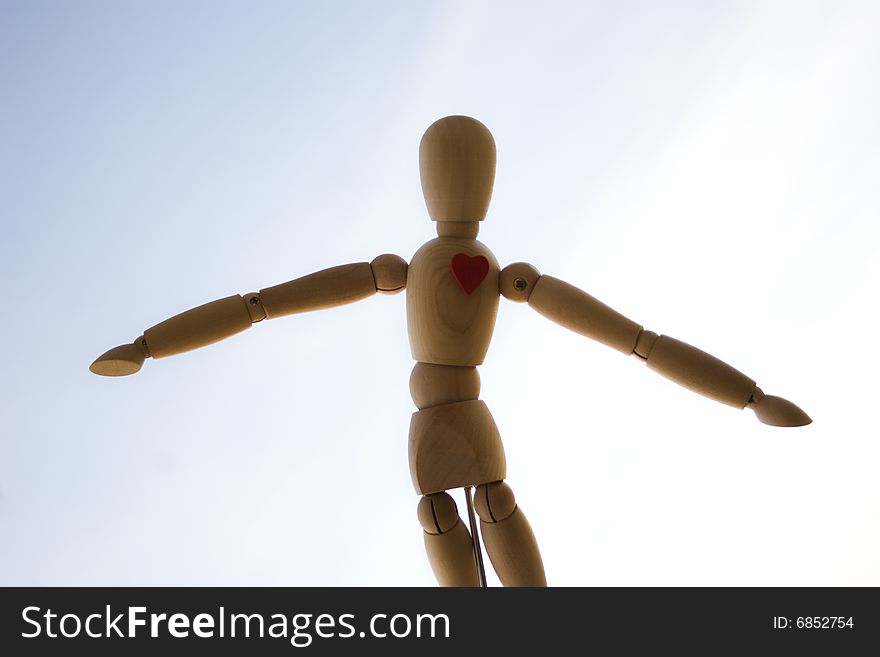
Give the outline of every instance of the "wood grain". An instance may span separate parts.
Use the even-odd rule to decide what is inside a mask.
[[[462,401],[474,400],[479,397],[481,383],[477,368],[472,366],[467,367],[440,365],[419,362],[414,366],[410,378],[410,391],[412,399],[419,409]]]
[[[563,281],[544,274],[538,280],[528,300],[530,306],[549,319],[573,331],[611,347],[628,355],[632,353],[635,346],[642,327],[585,292]]]
[[[351,303],[376,294],[376,285],[370,264],[365,262],[338,266],[319,271],[288,282],[260,290],[259,297],[269,319],[297,313],[322,309]]]
[[[479,241],[466,239],[438,237],[424,244],[412,257],[407,280],[407,322],[413,360],[429,363],[465,366],[474,366],[483,363],[493,333],[500,296],[498,285],[499,265],[493,253]],[[489,264],[489,272],[472,294],[467,294],[455,279],[451,269],[452,258],[459,253],[485,257]]]
[[[236,334],[252,326],[251,316],[241,295],[233,295],[228,297],[207,303],[174,316],[144,331],[144,338],[152,358],[161,358],[181,353],[211,344]]]
[[[409,461],[412,480],[416,493],[425,494],[501,480],[506,477],[506,461],[502,443],[496,424],[484,402],[480,400],[472,400],[428,408],[414,413],[411,420],[409,438]]]
[[[420,175],[423,193],[430,216],[436,222],[466,222],[483,220],[488,210],[494,184],[496,161],[496,149],[494,139],[487,127],[472,117],[460,116],[447,116],[433,123],[425,132],[420,143],[419,154]]]

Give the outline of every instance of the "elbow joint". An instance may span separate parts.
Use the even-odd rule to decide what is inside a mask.
[[[260,293],[253,292],[242,296],[252,323],[256,323],[267,318],[267,313],[260,298]]]
[[[652,331],[642,329],[637,338],[636,344],[633,350],[633,355],[646,362],[648,359],[658,338],[658,334]]]

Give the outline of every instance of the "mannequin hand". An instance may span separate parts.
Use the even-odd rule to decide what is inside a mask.
[[[145,359],[146,355],[139,345],[137,343],[122,345],[111,349],[100,356],[90,365],[89,370],[95,374],[106,376],[122,376],[134,374],[139,371]]]
[[[812,422],[811,418],[795,404],[783,398],[771,395],[765,395],[758,387],[747,406],[753,410],[758,418],[762,423],[774,426],[794,427],[807,425]]]

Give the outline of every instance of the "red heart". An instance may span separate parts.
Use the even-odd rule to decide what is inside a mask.
[[[463,253],[458,253],[453,256],[450,264],[453,275],[460,285],[466,294],[471,294],[480,284],[485,278],[489,270],[489,263],[486,257],[479,255],[471,257]]]

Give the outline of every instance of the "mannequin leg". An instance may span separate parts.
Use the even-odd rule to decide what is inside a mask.
[[[421,498],[418,507],[418,518],[424,530],[424,539],[426,551],[437,581],[442,586],[479,586],[479,582],[471,537],[465,523],[460,519],[455,501],[447,492],[428,494]]]
[[[543,564],[536,540],[529,524],[523,512],[517,505],[512,491],[508,485],[502,481],[481,485],[477,488],[475,507],[481,519],[480,527],[484,544],[492,564],[503,586],[546,586],[546,580]]]

